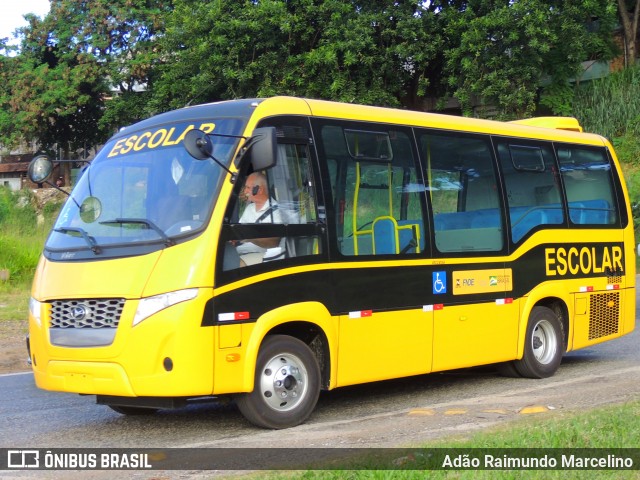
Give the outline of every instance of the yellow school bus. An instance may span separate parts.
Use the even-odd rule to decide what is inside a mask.
[[[310,417],[322,389],[494,363],[506,374],[532,378],[550,377],[557,371],[564,353],[625,335],[635,328],[635,258],[633,225],[627,190],[612,145],[600,136],[585,133],[572,118],[540,118],[508,123],[288,97],[215,102],[164,113],[121,130],[107,143],[79,179],[48,237],[35,275],[30,303],[30,357],[37,386],[49,390],[96,395],[97,402],[125,414],[140,414],[184,405],[193,400],[232,396],[245,418],[265,428],[289,428]],[[29,170],[33,181],[44,182],[52,163],[38,157]]]

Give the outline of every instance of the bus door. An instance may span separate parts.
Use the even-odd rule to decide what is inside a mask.
[[[270,120],[268,126],[276,127],[278,134],[278,157],[275,165],[265,171],[253,171],[248,164],[243,165],[227,209],[222,229],[221,256],[223,260],[218,268],[221,282],[267,270],[273,270],[301,263],[317,262],[324,251],[325,218],[318,206],[316,176],[309,151],[310,133],[303,121],[278,117]],[[243,271],[243,267],[255,267]]]
[[[332,228],[335,253],[333,257],[334,294],[339,316],[338,385],[346,385],[429,372],[431,363],[432,312],[424,309],[424,267],[409,263],[421,257],[426,248],[424,226],[424,185],[415,164],[415,155],[409,130],[379,125],[322,121],[317,127],[318,148],[321,159],[326,164],[333,198]]]
[[[309,129],[301,120],[275,116],[267,126],[276,126],[278,137],[278,155],[276,164],[267,170],[255,171],[247,164],[243,164],[227,207],[221,230],[216,271],[216,286],[223,286],[245,278],[227,292],[216,297],[216,322],[219,326],[218,350],[221,359],[240,348],[247,347],[242,343],[261,316],[280,307],[307,301],[326,302],[327,292],[313,287],[318,280],[314,272],[305,271],[303,266],[326,261],[325,220],[317,195],[317,178],[309,149],[310,137]],[[223,369],[230,368],[228,361],[215,361],[216,374],[220,370],[218,378],[242,380],[241,372],[236,376]],[[294,276],[289,269],[296,266],[301,267],[302,272]],[[238,388],[230,383],[228,389]]]
[[[437,371],[498,362],[515,358],[518,335],[518,308],[512,297],[512,272],[501,259],[507,252],[503,210],[500,189],[489,137],[457,133],[442,133],[423,131],[417,133],[433,215],[434,241],[434,267],[431,273],[430,293],[434,311],[434,333],[433,370]]]

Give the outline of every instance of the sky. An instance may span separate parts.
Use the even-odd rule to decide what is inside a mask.
[[[11,43],[15,43],[13,40],[13,35],[14,30],[27,24],[22,15],[29,13],[33,13],[42,18],[49,10],[50,4],[49,0],[0,0],[0,38],[8,37]]]

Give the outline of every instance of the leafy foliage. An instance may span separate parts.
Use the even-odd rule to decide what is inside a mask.
[[[166,104],[176,108],[190,101],[202,101],[283,94],[304,96],[367,104],[415,106],[416,97],[424,93],[426,82],[426,65],[440,54],[441,40],[432,34],[435,16],[419,3],[387,1],[364,2],[336,0],[315,1],[311,0],[270,0],[256,1],[219,0],[214,9],[205,2],[175,0],[175,10],[168,19],[166,33],[161,42],[164,51],[173,52],[172,60],[161,67],[161,77],[154,93],[154,105],[157,110]]]
[[[454,39],[445,52],[446,61],[445,70],[449,87],[468,115],[474,96],[497,107],[497,117],[505,119],[528,117],[535,111],[538,87],[546,74],[552,81],[547,92],[566,94],[567,79],[577,75],[581,61],[592,58],[610,58],[613,51],[610,36],[615,18],[615,7],[611,8],[610,2],[583,0],[558,1],[522,0],[515,2],[488,0],[468,1],[464,10],[447,8],[442,13],[450,18],[445,22],[447,37]],[[587,28],[592,16],[598,16],[599,28]]]
[[[116,128],[153,114],[193,103],[245,97],[263,97],[283,94],[421,110],[453,95],[460,101],[465,114],[505,118],[522,117],[533,113],[542,80],[551,78],[541,99],[558,114],[570,109],[567,80],[575,76],[582,60],[612,56],[611,35],[617,7],[608,0],[468,0],[368,0],[51,0],[51,11],[43,20],[29,15],[20,50],[15,57],[0,43],[6,54],[0,57],[0,143],[10,147],[22,140],[36,140],[44,149],[56,146],[67,154],[81,148],[103,142]],[[495,111],[471,110],[478,98],[494,107]]]
[[[44,241],[53,221],[53,212],[48,212],[46,216],[47,220],[40,225],[38,222],[35,202],[30,191],[11,192],[8,187],[0,187],[0,270],[9,270],[9,285],[26,285],[32,278]],[[60,204],[56,203],[49,207],[55,211],[59,210]],[[0,285],[1,289],[5,285]]]
[[[36,141],[45,149],[56,146],[63,151],[66,158],[74,150],[99,143],[112,132],[115,126],[140,118],[145,113],[127,108],[115,109],[118,114],[105,115],[105,111],[112,108],[107,100],[118,93],[129,94],[142,84],[150,87],[153,74],[153,38],[162,27],[162,19],[169,3],[158,0],[116,0],[87,2],[83,0],[51,0],[50,13],[43,19],[28,14],[29,26],[22,29],[23,39],[19,56],[2,58],[1,74],[4,81],[0,89],[0,142],[6,146],[12,146],[23,140]]]
[[[587,131],[595,132],[610,138],[623,137],[627,135],[640,136],[640,66],[636,65],[587,84],[579,86],[576,90],[575,100],[573,106],[573,113],[580,121]]]

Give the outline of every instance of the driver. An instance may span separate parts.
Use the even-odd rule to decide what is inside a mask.
[[[271,198],[269,194],[267,179],[263,173],[255,172],[248,176],[244,186],[243,194],[248,203],[239,219],[239,223],[283,223],[282,213],[275,199]],[[258,238],[236,243],[237,251],[242,261],[241,265],[251,265],[279,258],[284,255],[283,239],[276,237]]]

